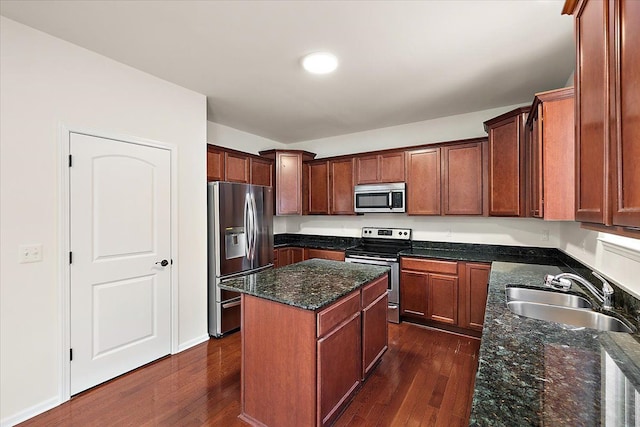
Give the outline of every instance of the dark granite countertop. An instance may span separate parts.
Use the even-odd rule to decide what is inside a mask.
[[[219,286],[224,289],[243,293],[309,310],[318,310],[328,305],[343,296],[388,272],[388,267],[346,263],[342,262],[318,259],[312,259],[275,269],[271,269],[223,282]]]
[[[624,425],[624,417],[633,419],[640,406],[633,407],[640,388],[640,345],[635,334],[601,332],[591,329],[578,329],[565,325],[517,316],[507,309],[505,301],[505,284],[520,284],[541,286],[544,275],[573,270],[558,260],[544,265],[497,262],[492,263],[489,291],[471,414],[470,424],[476,426],[581,426]]]
[[[317,249],[334,250],[339,250],[343,251],[351,247],[355,246],[360,242],[360,238],[328,236],[315,235],[297,234],[278,234],[274,236],[274,248],[292,246]]]

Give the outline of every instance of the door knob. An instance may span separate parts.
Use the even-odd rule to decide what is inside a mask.
[[[154,263],[156,264],[160,264],[163,267],[167,266],[170,263],[165,259],[159,262]]]

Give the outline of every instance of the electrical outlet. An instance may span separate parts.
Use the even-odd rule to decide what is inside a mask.
[[[30,245],[19,245],[19,263],[27,263],[38,262],[42,261],[42,252],[43,248],[42,244],[34,244]]]
[[[547,229],[543,229],[540,238],[541,241],[548,241],[549,239],[549,230]]]

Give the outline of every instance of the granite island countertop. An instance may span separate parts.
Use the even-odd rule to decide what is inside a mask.
[[[271,269],[226,281],[219,285],[223,289],[239,292],[309,310],[318,310],[330,304],[345,295],[390,271],[389,267],[347,263],[320,259],[312,259],[275,269]]]
[[[494,262],[492,266],[487,304],[471,413],[470,425],[479,426],[579,426],[624,425],[624,417],[633,418],[640,408],[640,348],[636,334],[597,331],[517,316],[507,309],[505,301],[505,284],[542,285],[542,276],[572,270],[558,262],[546,265],[516,263]]]

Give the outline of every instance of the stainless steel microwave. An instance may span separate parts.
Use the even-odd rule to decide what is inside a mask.
[[[356,213],[386,212],[399,213],[406,212],[405,183],[386,183],[384,184],[376,184],[356,185],[354,193],[354,205]]]

